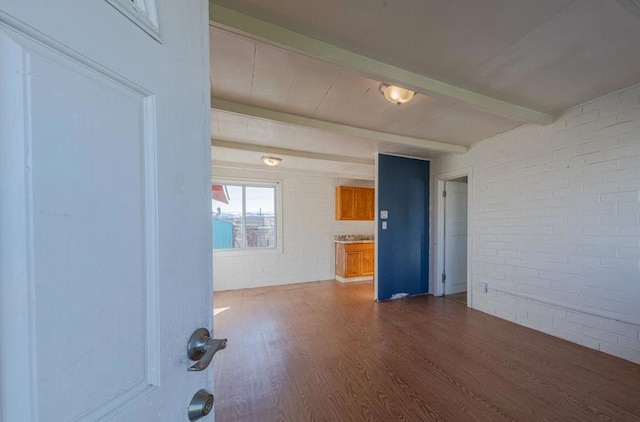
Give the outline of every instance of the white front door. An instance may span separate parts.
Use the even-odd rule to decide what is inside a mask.
[[[444,284],[445,294],[452,294],[467,291],[467,187],[467,183],[463,182],[445,181],[445,188],[446,193],[445,202],[445,268],[446,280]]]
[[[187,421],[187,407],[196,390],[212,388],[212,371],[189,372],[185,348],[190,334],[199,327],[212,328],[212,297],[210,229],[210,148],[208,44],[208,5],[207,1],[139,0],[2,0],[0,8],[0,422],[132,421]]]

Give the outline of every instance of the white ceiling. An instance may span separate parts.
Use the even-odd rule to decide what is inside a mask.
[[[216,0],[212,6],[211,47],[212,95],[215,101],[212,113],[213,160],[229,163],[255,160],[250,145],[260,154],[263,147],[286,149],[289,165],[308,169],[314,153],[345,157],[344,167],[350,167],[352,158],[372,160],[377,151],[432,158],[452,145],[465,146],[527,123],[527,119],[509,111],[522,107],[553,116],[568,108],[640,82],[640,9],[637,0],[482,0],[385,1],[381,0],[328,0],[321,2],[306,0]],[[416,87],[422,91],[409,103],[399,106],[387,103],[378,91],[379,82],[403,82],[405,86]],[[363,56],[393,67],[387,80],[379,79],[386,74],[360,65]],[[330,54],[334,48],[354,53],[354,59],[341,62]],[[476,103],[454,93],[458,87],[483,98]],[[240,12],[239,19],[217,18],[229,9]],[[431,90],[433,80],[446,86],[443,90]],[[329,54],[317,53],[316,42],[324,45]],[[260,30],[275,24],[276,35],[270,38],[272,32]],[[292,30],[278,41],[277,30]],[[507,104],[507,108],[491,108],[494,101]],[[215,149],[216,140],[223,141],[225,148]],[[411,75],[427,78],[427,86]],[[233,151],[232,142],[241,143],[241,147]],[[240,27],[243,22],[250,22],[250,27]],[[323,156],[320,165],[329,166]],[[330,170],[340,171],[340,164]]]

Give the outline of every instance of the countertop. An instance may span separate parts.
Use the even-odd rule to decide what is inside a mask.
[[[348,244],[353,243],[370,243],[374,242],[374,235],[334,235],[334,243]]]

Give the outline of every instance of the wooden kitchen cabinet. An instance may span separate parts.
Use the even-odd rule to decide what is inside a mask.
[[[338,186],[336,189],[336,220],[356,220],[356,188],[347,186]]]
[[[375,261],[374,242],[367,242],[365,243],[336,243],[336,279],[343,282],[352,281],[357,281],[370,279],[374,272]]]
[[[373,244],[371,244],[371,250],[362,251],[361,264],[361,275],[365,276],[366,275],[373,275],[375,266],[375,255],[373,247]]]
[[[360,252],[346,251],[345,254],[346,254],[345,263],[346,263],[344,271],[344,277],[355,277],[361,275],[361,266],[362,256],[361,258],[362,253]]]
[[[356,188],[356,220],[374,220],[374,189],[368,188]]]
[[[371,188],[365,188],[346,186],[338,186],[336,189],[336,220],[374,220],[374,209],[375,191]]]

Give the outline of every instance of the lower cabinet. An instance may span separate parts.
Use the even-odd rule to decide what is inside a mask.
[[[367,242],[365,243],[336,243],[336,279],[342,282],[353,281],[358,281],[371,279],[374,272],[375,263],[374,242]]]
[[[362,275],[373,275],[375,266],[375,254],[373,248],[373,244],[371,244],[371,250],[362,251],[361,272]]]

